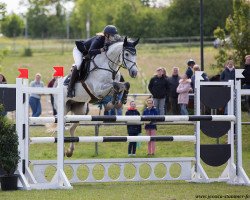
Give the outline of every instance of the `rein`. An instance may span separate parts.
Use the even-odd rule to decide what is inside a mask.
[[[131,54],[135,55],[135,51],[132,49],[123,47],[122,51],[118,55],[116,60],[120,61],[121,54],[122,56],[122,63],[121,65],[118,63],[112,60],[108,57],[107,52],[105,52],[105,55],[108,60],[109,60],[109,65],[108,63],[109,69],[104,68],[97,66],[93,58],[91,61],[92,63],[93,61],[94,66],[95,67],[91,70],[89,72],[100,69],[100,70],[104,70],[112,73],[112,79],[114,80],[116,75],[120,69],[122,67],[128,69],[129,72],[136,64],[136,63],[126,58],[125,57],[125,51],[129,51]],[[118,69],[116,70],[112,69],[112,67],[110,63],[112,63],[114,65],[119,65]],[[129,69],[127,65],[126,62],[126,61],[133,63]]]

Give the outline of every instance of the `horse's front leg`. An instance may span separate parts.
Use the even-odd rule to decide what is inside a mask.
[[[130,84],[127,82],[123,83],[119,82],[115,82],[113,83],[114,87],[114,93],[113,104],[117,104],[119,103],[126,104],[127,100],[127,97],[129,92]]]
[[[65,153],[67,157],[71,157],[73,154],[75,147],[74,143],[72,142],[71,142],[69,147],[66,151]],[[76,128],[79,124],[80,123],[73,123],[73,124],[70,128],[70,133],[71,137],[74,137],[75,130]]]
[[[125,86],[125,90],[124,88],[123,94],[121,99],[121,103],[124,104],[128,103],[127,102],[127,99],[130,87],[130,83],[129,82],[125,82],[124,84]]]

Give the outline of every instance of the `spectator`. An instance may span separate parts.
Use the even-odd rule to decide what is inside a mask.
[[[188,66],[187,67],[186,74],[189,80],[191,78],[193,74],[193,69],[192,71],[194,64],[195,66],[195,61],[193,59],[189,59],[187,63]]]
[[[221,74],[220,76],[220,80],[222,81],[235,80],[235,69],[233,60],[228,60],[225,64],[225,68]],[[228,112],[228,108],[227,104],[224,108],[224,113],[226,116]]]
[[[5,77],[1,72],[0,74],[0,84],[7,84],[7,81]]]
[[[195,71],[201,71],[200,66],[196,64],[196,65],[193,66],[194,73],[191,78],[191,86],[193,91],[194,91],[195,85]],[[203,73],[202,76],[204,80],[202,81],[208,81],[209,80],[207,74],[205,73]]]
[[[245,77],[246,78],[242,79],[243,89],[250,89],[250,55],[246,55],[245,58],[245,64],[244,69],[245,69],[243,73],[243,74]]]
[[[165,115],[167,115],[170,105],[169,107],[169,88],[167,88],[165,99],[164,112]],[[164,76],[167,81],[168,81],[168,76],[167,75],[166,68],[164,67],[162,68],[163,72],[163,78]],[[168,85],[169,87],[169,82]]]
[[[180,114],[180,110],[178,104],[178,92],[177,94],[176,90],[179,84],[179,80],[182,78],[179,75],[179,68],[177,67],[173,67],[172,74],[172,76],[168,78],[169,88],[169,97],[171,113],[174,115],[176,115]]]
[[[141,132],[141,125],[127,125],[127,129],[129,137],[130,136],[138,136]],[[140,115],[139,111],[136,109],[136,105],[134,101],[131,101],[130,104],[130,106],[125,114],[126,115]],[[135,156],[136,154],[136,149],[137,143],[135,142],[129,142],[128,149],[128,156]]]
[[[153,101],[154,99],[155,106],[158,111],[158,112],[160,115],[164,115],[164,111],[165,99],[168,87],[168,83],[167,79],[163,76],[163,71],[161,67],[156,70],[156,74],[152,79],[151,77],[150,84],[149,82],[148,88],[150,92],[153,96]]]
[[[158,113],[155,107],[154,106],[154,102],[152,98],[148,99],[147,98],[146,105],[147,103],[147,108],[143,111],[143,115],[158,115]],[[149,123],[145,125],[146,134],[149,136],[155,136],[156,134],[157,127],[156,126],[156,125],[152,122]],[[148,141],[148,155],[154,155],[155,153],[155,143],[154,141],[150,141],[149,143]]]
[[[52,107],[54,117],[55,115],[56,117],[57,113],[54,103],[54,97],[51,93],[50,95],[50,99]],[[54,76],[49,82],[47,86],[49,88],[53,88],[55,84],[56,80],[56,79]]]
[[[220,79],[222,81],[234,80],[235,78],[235,69],[233,60],[228,60],[226,63],[225,68],[221,74]]]
[[[179,84],[176,90],[179,94],[178,97],[178,104],[180,105],[180,109],[181,115],[188,115],[187,107],[189,100],[189,92],[191,88],[191,81],[185,73],[182,77],[182,79],[180,79]]]
[[[41,105],[41,100],[40,102],[41,96],[38,94],[33,94],[33,92],[30,96],[29,103],[31,107],[32,111],[32,117],[39,117],[41,114],[42,110]],[[44,83],[41,80],[41,74],[39,73],[38,72],[35,76],[35,80],[30,83],[30,86],[33,87],[44,87]]]
[[[250,89],[250,55],[246,55],[245,57],[245,61],[244,70],[242,74],[243,74],[245,78],[243,79],[242,80],[242,88],[245,89]],[[248,112],[250,115],[250,100],[249,96],[245,96],[246,102],[247,102],[246,106],[247,105]]]

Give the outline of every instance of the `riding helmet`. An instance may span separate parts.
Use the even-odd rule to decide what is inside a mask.
[[[108,34],[114,36],[112,35],[118,34],[117,28],[115,26],[111,25],[107,25],[104,29],[103,32],[104,34]]]

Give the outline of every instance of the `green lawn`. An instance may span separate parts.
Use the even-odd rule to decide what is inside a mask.
[[[223,183],[197,184],[183,181],[168,181],[152,182],[148,181],[144,182],[108,183],[86,184],[75,184],[73,190],[54,190],[38,191],[34,190],[30,191],[0,192],[0,200],[11,199],[97,199],[155,199],[197,199],[202,198],[195,195],[222,195],[222,199],[228,199],[229,195],[248,195],[248,198],[230,198],[233,199],[245,199],[250,198],[250,191],[249,187],[243,186],[234,186]],[[0,39],[0,46],[11,50],[9,54],[1,63],[3,72],[6,76],[9,83],[15,83],[15,79],[18,75],[18,67],[27,67],[30,71],[30,80],[34,78],[35,73],[40,72],[45,83],[49,81],[53,73],[52,67],[56,65],[65,66],[65,73],[68,72],[73,61],[71,50],[73,44],[67,44],[62,52],[62,44],[57,41],[33,41],[19,40],[15,41],[16,45],[16,51],[12,53],[13,41],[9,41]],[[170,47],[166,45],[146,44],[138,45],[138,65],[140,69],[139,77],[135,79],[128,77],[128,73],[122,69],[122,72],[127,80],[131,83],[131,93],[142,93],[146,91],[142,79],[149,80],[154,73],[156,68],[160,66],[166,67],[168,74],[171,74],[171,69],[174,65],[180,67],[181,74],[185,72],[186,66],[186,61],[190,58],[194,58],[199,64],[199,48],[186,46]],[[95,151],[94,144],[83,144],[77,143],[74,155],[71,159],[108,158],[127,158],[127,143],[99,143],[99,155],[95,155]],[[157,149],[155,157],[190,157],[194,156],[194,144],[186,142],[170,143],[158,142]],[[53,144],[37,144],[30,147],[30,159],[56,159],[56,146]],[[158,125],[157,135],[185,135],[194,133],[194,127],[185,125],[168,125],[166,126]],[[248,175],[250,175],[250,153],[249,126],[243,126],[243,165]],[[217,51],[210,47],[205,47],[204,51],[205,57],[205,69],[209,76],[218,73],[208,66],[215,62],[214,57]],[[127,135],[126,128],[121,126],[100,127],[100,135]],[[203,164],[205,170],[210,177],[217,177],[223,170],[225,166],[217,167],[210,167]],[[51,136],[46,131],[45,127],[30,127],[30,136]],[[78,136],[94,135],[94,127],[78,127],[76,134]],[[142,158],[147,157],[147,144],[142,142],[142,146],[137,150],[137,157]],[[32,48],[33,53],[33,57],[25,57],[21,56],[22,50],[28,46]],[[201,139],[202,143],[215,143],[216,139],[209,139],[202,134]],[[243,117],[244,121],[249,121],[249,115],[244,113]],[[226,141],[226,135],[220,139],[221,144]],[[203,199],[216,199],[209,196],[203,196]],[[48,178],[52,177],[52,172],[48,172]],[[70,176],[70,172],[66,171],[67,175]],[[67,130],[66,136],[70,136]]]

